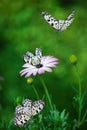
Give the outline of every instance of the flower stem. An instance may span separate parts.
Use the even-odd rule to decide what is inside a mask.
[[[39,101],[39,96],[37,91],[34,85],[32,85],[32,87],[37,98]]]
[[[81,81],[79,73],[77,63],[75,66],[77,73],[79,83],[79,87],[78,100],[79,105],[78,112],[78,129],[80,127],[81,117],[82,110],[81,112],[82,108],[82,94],[81,85]]]
[[[49,94],[47,87],[42,78],[40,78],[40,80],[44,88],[45,93],[47,97],[51,110],[53,110],[53,107]]]

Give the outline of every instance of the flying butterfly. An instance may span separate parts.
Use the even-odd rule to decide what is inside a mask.
[[[42,12],[42,16],[43,15],[45,20],[55,29],[59,32],[60,32],[66,29],[70,26],[74,19],[73,17],[75,13],[75,10],[74,10],[69,14],[71,15],[67,15],[69,16],[64,20],[59,20],[53,17],[53,16],[46,12]]]
[[[40,67],[41,63],[42,54],[42,50],[40,48],[36,48],[36,52],[34,53],[37,55],[35,55],[32,53],[28,51],[26,53],[24,56],[24,60],[25,62],[37,67],[37,68]]]
[[[32,100],[26,99],[22,102],[22,105],[18,105],[15,110],[15,116],[14,121],[14,125],[21,127],[28,122],[31,118],[32,117],[38,114],[39,112],[40,114],[40,112],[44,107],[45,103],[41,100],[38,100],[34,102],[30,101]]]

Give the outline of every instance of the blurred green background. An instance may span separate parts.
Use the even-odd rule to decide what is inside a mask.
[[[14,117],[15,103],[16,98],[19,97],[29,98],[32,100],[37,100],[32,89],[31,85],[29,85],[24,77],[20,77],[19,73],[22,68],[24,62],[22,57],[28,50],[34,53],[36,48],[42,48],[43,52],[43,55],[52,55],[59,58],[60,63],[57,68],[53,69],[53,73],[46,73],[42,76],[45,82],[52,97],[53,102],[54,102],[59,110],[65,109],[71,113],[70,120],[74,118],[75,114],[74,109],[72,105],[73,97],[74,93],[72,88],[73,86],[78,87],[78,83],[76,75],[73,70],[73,67],[69,61],[69,57],[73,54],[77,56],[78,60],[79,72],[82,78],[83,89],[86,90],[87,88],[87,31],[87,5],[86,0],[83,1],[79,0],[48,0],[50,1],[44,0],[14,0],[16,1],[8,0],[0,0],[0,75],[4,80],[0,82],[0,121],[3,120],[7,123]],[[70,13],[74,9],[76,10],[75,19],[71,26],[67,30],[62,32],[58,32],[50,27],[46,22],[40,12],[45,11],[45,10],[51,14],[55,17],[61,19],[65,19]],[[41,84],[39,80],[38,81],[36,76],[34,79],[34,84],[38,91],[41,98],[43,93],[44,96],[44,91]]]

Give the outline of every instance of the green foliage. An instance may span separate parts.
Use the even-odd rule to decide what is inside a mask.
[[[61,113],[57,110],[55,108],[52,112],[51,110],[50,113],[48,117],[45,117],[46,122],[47,120],[46,127],[48,130],[52,129],[59,130],[66,130],[68,122],[67,124],[68,115],[69,114],[65,112],[65,111],[64,109]]]

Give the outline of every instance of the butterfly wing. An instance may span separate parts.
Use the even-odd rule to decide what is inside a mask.
[[[14,119],[14,124],[18,126],[22,126],[30,119],[32,115],[32,111],[31,107],[32,105],[32,101],[28,99],[25,99],[22,103],[22,105],[17,106],[15,110],[15,113],[16,117]]]
[[[38,48],[36,48],[36,56],[40,58],[42,58],[42,49]]]
[[[44,18],[54,29],[59,30],[64,22],[64,20],[58,20],[56,19],[51,15],[46,12],[42,12],[42,14],[44,17]]]
[[[60,32],[68,28],[73,21],[75,19],[70,19],[72,20],[65,20],[64,24],[62,26],[58,31]]]
[[[15,110],[15,115],[18,115],[23,114],[30,110],[32,105],[32,101],[28,99],[24,99],[26,100],[23,100],[22,105],[18,105]]]
[[[75,19],[73,17],[76,11],[74,9],[70,14],[69,16],[68,14],[67,20]]]
[[[15,115],[25,114],[24,113],[24,108],[20,105],[18,105],[15,110]]]
[[[40,48],[36,48],[36,53],[35,51],[36,56],[33,56],[31,59],[31,64],[35,66],[39,65],[41,62],[42,54],[42,50]]]
[[[45,104],[42,100],[38,100],[38,101],[33,102],[32,107],[32,116],[36,115],[43,109]]]
[[[29,116],[25,114],[20,114],[22,115],[17,115],[14,119],[14,125],[21,127],[28,121],[29,121],[30,117]]]
[[[32,109],[32,101],[28,99],[25,99],[22,103],[22,105],[24,109],[25,114],[28,115],[29,115],[30,118],[32,114],[31,107]]]
[[[31,58],[34,56],[31,52],[27,51],[27,52],[24,56],[24,61],[27,63],[31,63]]]
[[[31,52],[27,52],[24,56],[24,60],[27,64],[28,63],[32,65],[36,65],[35,66],[40,64],[41,62],[42,54],[42,50],[40,48],[36,48],[36,53],[35,51],[36,55],[35,57]]]
[[[22,105],[24,107],[31,107],[32,103],[32,101],[28,99],[24,99],[26,100],[23,100]]]
[[[74,9],[71,13],[64,22],[64,23],[61,27],[59,31],[62,31],[66,29],[70,26],[74,19],[73,17],[75,13],[75,11]]]

